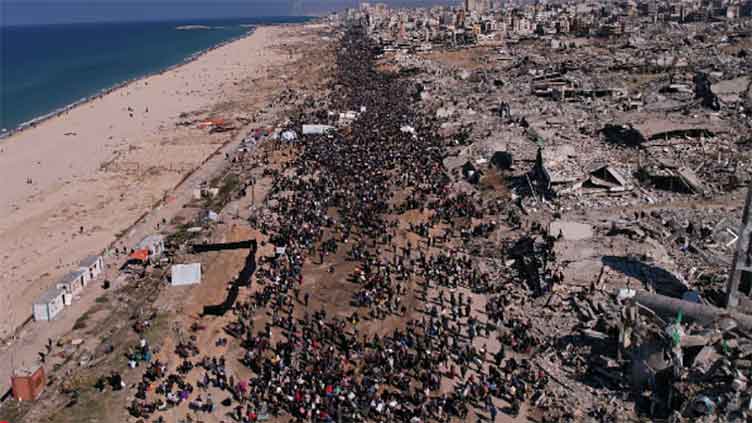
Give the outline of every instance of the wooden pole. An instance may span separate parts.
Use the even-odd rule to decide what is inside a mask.
[[[742,226],[739,231],[736,243],[736,250],[730,271],[726,291],[726,308],[735,308],[739,303],[739,285],[746,272],[752,277],[752,263],[750,259],[750,242],[752,239],[752,209],[752,186],[749,187],[747,195],[744,209],[742,217]]]

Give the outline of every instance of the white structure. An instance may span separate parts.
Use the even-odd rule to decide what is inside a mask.
[[[335,128],[329,125],[311,124],[306,124],[302,125],[302,135],[322,135],[330,132],[334,132]]]
[[[157,234],[155,235],[150,235],[145,238],[134,247],[136,251],[144,249],[148,249],[150,257],[156,257],[161,256],[165,249],[164,236]]]
[[[64,307],[63,297],[64,291],[55,287],[53,287],[41,295],[33,304],[33,316],[36,321],[48,321],[53,320]]]
[[[76,295],[80,293],[83,289],[84,285],[84,279],[87,273],[88,272],[80,269],[79,270],[71,272],[67,274],[56,284],[56,288],[62,290],[67,294]]]
[[[280,138],[284,141],[291,142],[297,140],[298,136],[296,132],[291,130],[287,130],[283,132],[282,132],[280,136]]]
[[[80,270],[85,272],[84,282],[84,286],[86,286],[90,280],[96,279],[104,270],[104,264],[102,256],[93,256],[88,257],[81,261],[79,265]]]
[[[200,263],[193,263],[191,264],[179,264],[171,266],[171,285],[174,286],[187,285],[200,284],[202,276]]]

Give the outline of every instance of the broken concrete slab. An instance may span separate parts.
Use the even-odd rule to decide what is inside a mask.
[[[556,237],[561,236],[564,240],[575,241],[586,240],[593,237],[593,227],[589,224],[567,221],[557,220],[559,221],[553,221],[549,226],[549,235]]]

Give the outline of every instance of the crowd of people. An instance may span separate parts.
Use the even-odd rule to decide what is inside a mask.
[[[359,27],[349,28],[337,52],[337,69],[330,100],[334,108],[364,111],[345,134],[301,138],[295,145],[297,156],[276,173],[266,201],[275,219],[263,224],[276,253],[260,259],[253,294],[236,304],[232,321],[224,330],[244,348],[240,362],[253,374],[250,378],[236,378],[229,370],[224,357],[208,358],[200,355],[199,347],[190,341],[175,348],[183,361],[174,374],[168,374],[160,362],[149,363],[130,409],[134,416],[148,417],[186,401],[195,413],[211,413],[219,409],[210,392],[223,392],[221,407],[227,418],[244,423],[277,418],[294,422],[393,422],[464,421],[470,414],[493,422],[501,410],[516,416],[523,403],[545,387],[549,379],[518,354],[529,351],[533,343],[523,322],[505,318],[505,303],[488,274],[481,271],[463,246],[469,237],[482,237],[495,230],[499,204],[486,205],[469,195],[452,193],[450,177],[443,164],[445,142],[436,135],[436,125],[415,112],[408,95],[414,88],[409,81],[375,71],[374,58],[378,52]],[[342,283],[356,285],[350,304],[333,304],[306,282],[305,266],[322,266],[334,278],[336,256],[354,263],[355,270],[342,278]],[[186,380],[193,371],[200,375],[193,385]],[[407,212],[419,216],[408,223],[404,218]],[[472,219],[485,221],[473,226]]]

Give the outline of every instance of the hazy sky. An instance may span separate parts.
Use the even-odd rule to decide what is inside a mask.
[[[160,0],[148,1],[98,0],[80,1],[58,0],[0,0],[0,25],[19,25],[100,21],[131,21],[154,20],[193,20],[234,17],[305,15],[318,15],[334,10],[357,6],[360,0],[217,0]],[[398,5],[457,4],[460,0],[381,0],[387,4]]]

